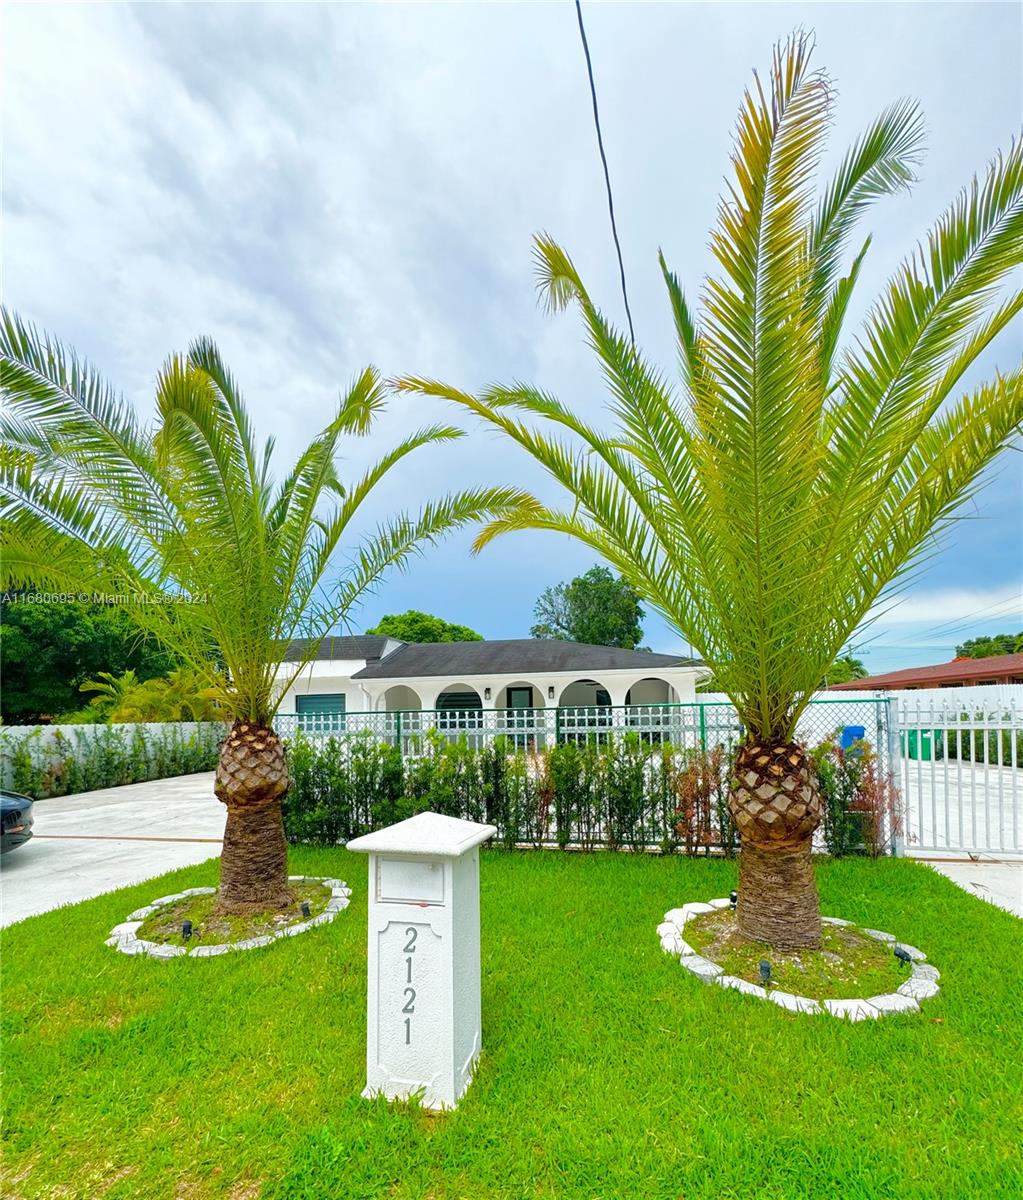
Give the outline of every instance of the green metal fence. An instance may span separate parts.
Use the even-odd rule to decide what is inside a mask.
[[[731,752],[743,736],[743,727],[730,703],[710,701],[687,704],[627,706],[574,706],[544,709],[485,709],[384,712],[339,716],[330,728],[291,716],[278,719],[278,732],[291,737],[290,754],[294,783],[286,801],[286,828],[293,839],[335,844],[426,809],[496,825],[503,844],[639,850],[655,847],[666,853],[733,852],[737,842],[727,812]],[[849,756],[826,751],[825,816],[819,846],[840,854],[865,844],[858,816],[849,816],[866,742],[872,762],[887,775],[892,745],[886,700],[845,699],[816,702],[799,723],[798,736],[814,749],[845,742]]]
[[[421,753],[431,737],[463,740],[477,750],[501,737],[514,749],[539,750],[566,743],[606,745],[612,739],[630,733],[651,744],[669,743],[681,749],[733,747],[743,735],[742,721],[729,701],[716,701],[614,706],[593,705],[540,708],[407,710],[375,712],[277,714],[274,725],[282,738],[300,732],[307,736],[344,738],[369,732],[410,754]],[[833,736],[851,743],[857,737],[869,742],[888,769],[892,748],[887,699],[844,698],[812,701],[798,723],[797,738],[811,745]]]

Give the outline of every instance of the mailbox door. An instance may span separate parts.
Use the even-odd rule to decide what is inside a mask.
[[[452,1032],[452,962],[450,861],[380,859],[372,865],[375,883],[371,895],[368,996],[367,1093],[382,1092],[390,1098],[403,1097],[425,1088],[424,1103],[429,1107],[451,1106],[455,1103]]]

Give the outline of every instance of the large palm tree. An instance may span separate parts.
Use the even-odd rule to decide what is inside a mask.
[[[286,848],[280,808],[290,780],[284,750],[271,725],[283,690],[278,677],[287,644],[299,633],[311,638],[301,668],[313,657],[319,636],[331,630],[388,568],[402,566],[415,551],[468,521],[497,517],[522,500],[522,493],[501,487],[462,491],[393,517],[353,542],[353,522],[402,460],[421,447],[459,437],[459,429],[435,425],[411,434],[380,457],[361,477],[342,484],[335,462],[344,435],[367,435],[385,399],[376,371],[365,369],[342,397],[334,420],[312,440],[282,482],[271,476],[272,441],[258,446],[239,389],[213,344],[205,339],[167,362],[158,379],[156,424],[144,428],[132,406],[117,397],[87,364],[6,311],[0,323],[0,365],[5,401],[0,487],[4,577],[9,585],[119,599],[132,619],[210,687],[233,723],[219,757],[214,791],[227,808],[219,901],[223,911],[284,906],[288,902]]]
[[[814,184],[834,99],[826,76],[810,69],[810,43],[798,35],[776,50],[769,84],[757,80],[741,104],[732,160],[733,177],[720,204],[710,247],[721,271],[705,282],[698,316],[661,258],[677,335],[681,381],[673,387],[595,307],[568,255],[546,235],[535,240],[541,295],[552,310],[576,303],[610,392],[612,428],[590,423],[535,386],[514,385],[471,395],[423,378],[400,379],[398,387],[452,400],[497,427],[531,454],[568,492],[570,505],[559,509],[529,499],[482,530],[476,548],[507,531],[540,528],[570,534],[600,553],[699,650],[741,715],[746,731],[731,783],[730,806],[742,839],[738,920],[744,935],[785,949],[819,944],[821,917],[809,852],[822,807],[807,751],[794,737],[799,716],[849,636],[922,556],[1023,419],[1020,369],[958,395],[963,376],[982,350],[1021,312],[1023,293],[1001,290],[1023,256],[1023,143],[1016,143],[965,189],[893,277],[853,338],[843,338],[843,323],[870,239],[842,266],[850,234],[871,201],[909,185],[921,150],[922,124],[916,105],[902,101],[883,113],[846,154],[833,179],[815,201]]]

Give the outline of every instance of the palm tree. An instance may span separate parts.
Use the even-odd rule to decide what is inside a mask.
[[[127,669],[120,675],[116,676],[110,672],[100,671],[95,679],[84,681],[78,689],[84,693],[96,693],[89,702],[90,708],[95,709],[98,717],[108,719],[126,704],[142,684],[134,669]]]
[[[91,703],[103,701],[111,723],[138,722],[208,722],[223,721],[227,716],[220,702],[227,682],[220,676],[215,684],[210,683],[216,668],[212,664],[204,671],[200,672],[191,667],[176,668],[163,677],[152,678],[143,682],[135,680],[133,686],[126,687],[122,694],[114,696],[102,679],[110,673],[100,672],[101,680],[82,683],[80,690],[102,692]]]
[[[1023,143],[1015,143],[963,191],[889,282],[854,339],[843,339],[843,325],[870,238],[843,269],[844,252],[856,221],[874,200],[911,184],[922,143],[922,118],[913,102],[890,106],[853,145],[816,203],[813,188],[834,101],[827,77],[810,69],[811,43],[800,34],[776,49],[769,86],[758,79],[741,104],[732,160],[734,176],[721,202],[710,246],[721,271],[705,283],[699,317],[660,257],[677,336],[681,381],[675,389],[596,308],[568,255],[547,235],[535,239],[540,294],[552,310],[576,303],[610,392],[613,429],[587,422],[544,391],[520,384],[471,395],[421,377],[397,381],[398,388],[448,398],[496,427],[531,454],[569,494],[564,509],[529,500],[485,526],[474,548],[509,530],[546,529],[573,535],[603,556],[698,649],[740,714],[747,733],[731,776],[730,807],[742,839],[738,920],[743,935],[782,948],[819,945],[821,916],[809,853],[822,806],[808,753],[795,739],[797,721],[839,651],[880,599],[906,578],[1023,419],[1023,390],[1019,368],[955,398],[964,374],[982,351],[1021,312],[1023,293],[999,291],[1023,256]]]
[[[157,380],[157,423],[144,428],[131,405],[114,395],[89,365],[6,311],[0,322],[0,362],[5,399],[0,496],[5,580],[60,592],[119,597],[131,619],[207,683],[233,722],[218,761],[214,791],[228,809],[221,864],[220,906],[224,911],[281,907],[289,901],[281,801],[290,783],[285,751],[271,724],[280,700],[279,672],[287,644],[300,633],[313,639],[298,671],[314,656],[317,639],[335,627],[389,568],[404,566],[415,551],[466,522],[499,516],[523,500],[522,493],[504,487],[467,490],[428,503],[417,512],[397,514],[351,545],[353,521],[402,461],[421,447],[461,437],[457,428],[435,425],[412,433],[385,453],[360,477],[343,485],[334,462],[343,436],[368,434],[385,400],[381,382],[372,367],[362,372],[343,396],[334,419],[313,439],[281,483],[271,477],[272,441],[258,447],[239,388],[210,340],[195,341],[187,355],[169,358]]]

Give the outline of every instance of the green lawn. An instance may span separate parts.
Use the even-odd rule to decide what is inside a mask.
[[[354,889],[351,907],[333,923],[259,951],[204,960],[148,961],[119,954],[101,944],[110,927],[147,900],[176,889],[216,883],[215,861],[18,925],[3,934],[5,1197],[113,1200],[122,1197],[442,1200],[552,1197],[594,1200],[831,1197],[1018,1198],[1023,1192],[1019,1153],[1023,1072],[1023,923],[964,894],[923,866],[893,860],[826,862],[819,873],[825,912],[888,931],[924,949],[942,972],[942,993],[918,1014],[850,1025],[829,1018],[799,1016],[693,979],[661,951],[654,928],[670,906],[729,893],[736,870],[724,861],[488,852],[482,862],[484,1052],[476,1080],[456,1113],[439,1117],[358,1098],[364,1082],[366,864],[362,855],[297,849],[290,858],[294,872],[344,877]]]

